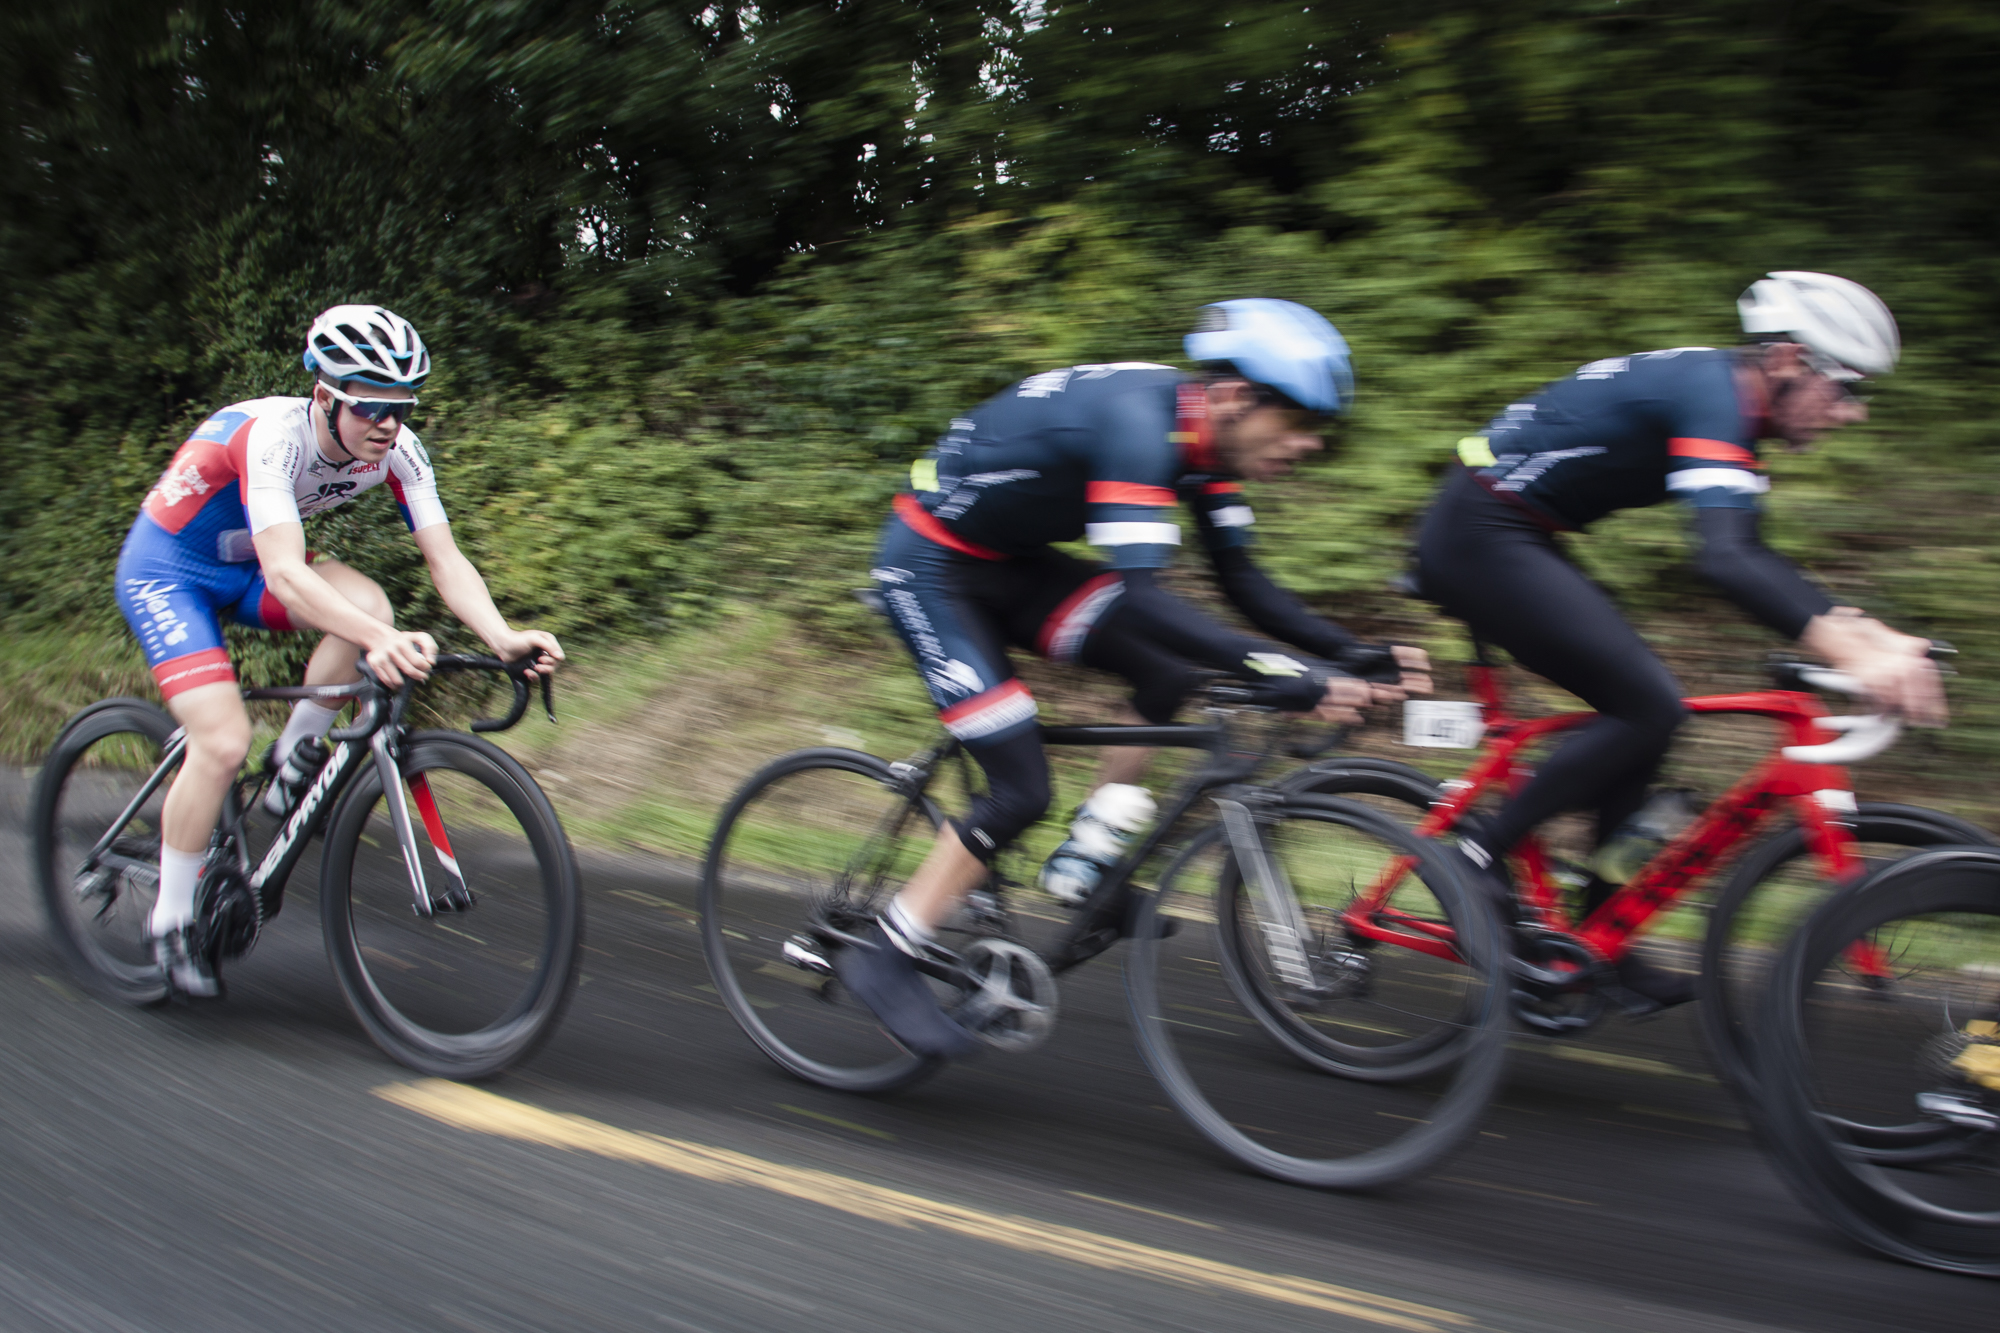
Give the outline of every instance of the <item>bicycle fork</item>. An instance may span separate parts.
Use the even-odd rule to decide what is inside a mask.
[[[1301,992],[1313,994],[1321,990],[1307,946],[1309,934],[1295,891],[1266,844],[1258,818],[1242,800],[1227,796],[1214,797],[1227,838],[1250,893],[1251,904],[1267,955],[1280,981]]]
[[[371,744],[413,895],[413,912],[426,918],[441,912],[464,912],[477,901],[466,884],[451,847],[444,824],[426,775],[420,773],[407,779],[407,787],[394,753],[389,732],[385,727],[371,738]],[[412,795],[438,860],[450,879],[450,886],[441,895],[433,896],[428,886],[410,813]]]

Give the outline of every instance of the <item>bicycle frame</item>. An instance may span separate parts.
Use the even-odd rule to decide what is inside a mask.
[[[364,671],[364,680],[344,685],[245,688],[245,700],[362,701],[354,723],[327,732],[332,749],[254,869],[250,867],[243,818],[235,784],[229,789],[213,843],[233,843],[238,865],[271,916],[293,869],[360,770],[364,753],[372,756],[383,786],[412,894],[414,911],[421,916],[468,910],[475,900],[458,867],[440,811],[423,773],[405,778],[396,757],[405,713],[415,683],[409,680],[392,693]],[[186,732],[180,728],[169,739],[166,755],[87,855],[78,873],[83,875],[103,865],[124,871],[126,859],[110,850],[118,836],[186,754]],[[432,894],[425,875],[410,809],[413,802],[450,885],[442,894]],[[529,695],[525,679],[509,670],[515,689],[515,704],[504,720],[474,722],[474,731],[500,730],[512,726],[525,711]],[[437,661],[437,670],[508,669],[489,659],[446,655]],[[553,714],[544,677],[544,705]]]
[[[1229,710],[1213,709],[1218,720],[1205,724],[1120,724],[1047,726],[1040,729],[1044,744],[1069,747],[1110,746],[1197,749],[1209,752],[1209,759],[1182,783],[1150,830],[1102,879],[1045,960],[1053,972],[1062,973],[1105,951],[1125,935],[1133,904],[1132,877],[1161,847],[1203,796],[1245,780],[1272,755],[1274,746],[1251,749],[1237,748],[1234,730],[1220,719]],[[899,766],[912,796],[919,795],[935,770],[962,749],[956,740],[948,740],[915,760]],[[1227,820],[1233,811],[1248,816],[1244,802],[1219,799]],[[1267,876],[1255,875],[1252,889],[1261,897],[1272,896]]]
[[[1590,915],[1578,923],[1566,913],[1545,852],[1532,834],[1513,853],[1524,872],[1518,894],[1539,925],[1578,940],[1600,961],[1616,961],[1653,916],[1677,903],[1705,873],[1752,836],[1773,812],[1788,803],[1806,834],[1807,845],[1827,879],[1843,883],[1862,869],[1851,826],[1842,818],[1856,809],[1851,784],[1844,766],[1787,758],[1786,747],[1810,747],[1825,741],[1817,721],[1830,715],[1816,695],[1799,691],[1767,690],[1684,699],[1691,713],[1755,715],[1771,719],[1781,727],[1781,739],[1760,763],[1699,815]],[[1461,777],[1445,784],[1446,792],[1416,828],[1425,837],[1447,832],[1483,795],[1501,786],[1510,795],[1521,790],[1533,773],[1519,758],[1530,744],[1594,720],[1596,713],[1580,712],[1524,721],[1509,713],[1496,666],[1481,662],[1468,668],[1473,691],[1488,721],[1481,754]],[[1379,882],[1347,908],[1343,922],[1356,937],[1411,948],[1443,958],[1457,959],[1449,928],[1407,918],[1388,903],[1407,866],[1390,866]]]

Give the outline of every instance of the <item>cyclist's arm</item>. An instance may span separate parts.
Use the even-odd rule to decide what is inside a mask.
[[[1284,652],[1279,645],[1228,629],[1160,586],[1153,568],[1120,570],[1124,585],[1120,622],[1180,657],[1243,677],[1262,680],[1287,691],[1285,705],[1304,712],[1325,703],[1352,708],[1368,702],[1368,689],[1332,664]]]
[[[1363,641],[1342,627],[1310,612],[1295,596],[1269,578],[1241,545],[1210,550],[1210,558],[1219,584],[1231,603],[1263,633],[1331,661]]]
[[[308,562],[302,525],[296,521],[274,522],[253,532],[252,540],[266,585],[296,621],[359,646],[367,655],[369,663],[387,683],[398,684],[403,673],[423,678],[437,648],[427,634],[399,631],[367,614],[313,570]]]
[[[542,631],[512,629],[496,607],[483,577],[457,546],[449,523],[437,523],[414,530],[413,539],[425,558],[433,586],[452,613],[504,660],[515,660],[539,649],[542,656],[537,668],[547,675],[565,655],[555,637]]]
[[[1712,504],[1694,508],[1695,529],[1701,544],[1696,562],[1698,571],[1756,619],[1790,639],[1799,639],[1814,618],[1824,615],[1834,607],[1830,597],[1793,564],[1761,542],[1759,511],[1751,506]]]

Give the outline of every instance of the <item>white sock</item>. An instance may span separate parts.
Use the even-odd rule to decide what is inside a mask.
[[[934,942],[934,933],[918,921],[902,902],[899,895],[883,913],[881,920],[888,938],[902,951],[914,957],[922,957],[924,946]]]
[[[321,737],[332,727],[345,702],[329,705],[310,700],[300,700],[295,704],[285,727],[278,740],[275,751],[275,761],[281,768],[300,740],[308,736]]]
[[[150,918],[150,931],[155,937],[162,936],[176,928],[190,923],[194,917],[194,904],[198,875],[205,858],[205,852],[183,852],[162,844],[158,894]]]

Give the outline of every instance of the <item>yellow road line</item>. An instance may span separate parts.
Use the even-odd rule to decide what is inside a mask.
[[[1207,1230],[1222,1230],[1218,1225],[1167,1212],[1081,1191],[1070,1190],[1065,1192],[1071,1196],[1152,1216]]]
[[[729,1150],[614,1127],[577,1115],[554,1112],[442,1079],[378,1087],[377,1097],[463,1130],[644,1164],[710,1182],[754,1187],[899,1227],[928,1226],[1024,1252],[1191,1287],[1218,1289],[1419,1333],[1471,1327],[1474,1321],[1461,1314],[1290,1275],[1267,1273],[1023,1216],[982,1210],[930,1199],[821,1170],[785,1165]]]

